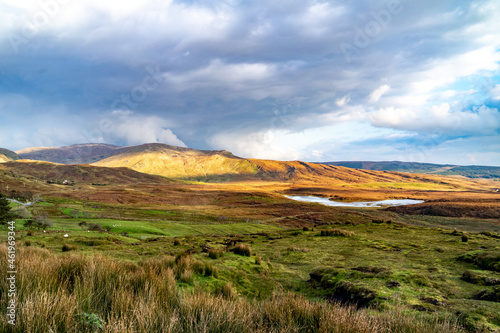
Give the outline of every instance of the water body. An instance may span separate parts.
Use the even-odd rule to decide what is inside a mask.
[[[403,199],[392,199],[379,201],[361,202],[341,202],[329,200],[329,198],[318,197],[312,196],[284,196],[293,200],[307,202],[314,202],[323,204],[328,206],[341,207],[377,207],[396,206],[416,204],[423,203],[423,200]]]

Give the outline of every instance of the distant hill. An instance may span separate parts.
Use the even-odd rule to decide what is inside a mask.
[[[225,181],[258,180],[271,181],[331,183],[343,183],[347,184],[358,183],[397,182],[407,183],[420,182],[439,183],[443,180],[436,177],[414,176],[392,172],[363,170],[357,170],[339,166],[326,165],[297,161],[282,161],[251,159],[240,158],[227,151],[206,151],[155,143],[131,147],[127,147],[117,150],[117,154],[97,162],[93,165],[109,167],[126,167],[141,172],[158,175],[176,179],[206,181]]]
[[[7,149],[0,148],[0,163],[6,162],[8,161],[17,160],[21,158],[14,152]]]
[[[232,153],[225,151],[213,151],[179,147],[156,143],[127,147],[117,150],[115,155],[104,159],[94,163],[93,165],[109,167],[127,167],[140,172],[165,176],[171,178],[194,179],[202,179],[232,177],[238,177],[242,175],[252,175],[257,173],[257,168],[248,160],[234,156]]]
[[[173,179],[196,181],[246,181],[310,182],[327,184],[400,183],[420,183],[424,182],[446,184],[440,176],[433,176],[411,175],[392,171],[416,172],[418,166],[418,172],[427,172],[435,170],[425,165],[415,165],[411,168],[406,168],[397,162],[387,162],[396,164],[391,167],[391,171],[375,170],[366,170],[370,168],[381,168],[376,162],[347,162],[346,166],[342,166],[296,161],[281,161],[240,158],[227,151],[221,150],[200,150],[174,146],[158,143],[151,143],[137,146],[122,147],[103,144],[92,144],[76,145],[59,148],[33,148],[21,150],[17,154],[26,159],[35,159],[68,164],[81,163],[90,163],[95,167],[126,168],[145,174],[161,176]],[[65,172],[75,173],[74,178],[80,181],[87,181],[75,174],[82,171],[78,165],[73,168],[64,168],[60,166],[49,167],[44,164],[33,164],[31,168],[41,168],[40,174],[44,174],[50,170],[55,170],[61,174],[54,178],[68,178]],[[15,167],[22,173],[28,167],[18,162]],[[96,174],[95,182],[100,182]],[[30,175],[36,172],[28,170]],[[112,173],[106,177],[113,177]]]
[[[109,168],[86,165],[70,165],[56,164],[48,162],[34,161],[11,161],[0,164],[0,170],[4,174],[14,177],[23,177],[33,179],[43,182],[64,185],[68,185],[95,184],[99,185],[118,184],[118,185],[127,184],[150,183],[161,184],[172,183],[168,179],[159,176],[151,175],[124,168]]]
[[[63,164],[90,164],[113,155],[119,149],[124,147],[106,144],[92,144],[80,144],[62,147],[61,148],[49,147],[27,148],[16,152],[21,158],[26,159],[44,161]]]
[[[442,175],[459,175],[471,178],[500,178],[500,167],[486,166],[463,166],[423,163],[401,162],[397,161],[383,162],[357,161],[343,161],[339,162],[321,162],[321,164],[340,166],[352,168],[368,170],[405,172],[414,173],[422,173]]]

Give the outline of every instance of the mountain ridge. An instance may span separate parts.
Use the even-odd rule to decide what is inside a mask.
[[[337,161],[335,162],[314,162],[317,164],[321,164],[341,166],[358,169],[380,171],[390,171],[416,173],[422,173],[448,176],[453,175],[458,175],[470,178],[500,178],[500,167],[493,166],[471,165],[438,164],[428,163],[407,162],[395,161],[382,161],[378,162],[374,161]]]
[[[6,162],[8,161],[17,160],[21,158],[19,155],[12,151],[7,149],[1,148],[0,149],[0,163]]]
[[[374,168],[383,168],[379,162],[347,162],[350,166],[334,165],[341,162],[319,163],[296,161],[285,161],[265,160],[239,157],[226,150],[200,150],[192,148],[174,146],[160,143],[149,143],[140,145],[123,147],[105,144],[83,144],[54,148],[32,148],[20,151],[20,157],[46,161],[54,163],[76,165],[87,164],[99,167],[126,168],[146,174],[161,176],[173,179],[193,181],[268,181],[291,182],[307,182],[344,184],[363,183],[409,183],[420,182],[439,183],[443,181],[442,176],[434,175],[429,170],[435,171],[436,167],[431,164],[412,164],[413,169],[401,169],[408,164],[397,162],[388,162],[392,169],[388,170],[374,170]],[[414,171],[418,167],[419,174],[411,175],[404,173]],[[419,173],[431,173],[430,175],[423,175]],[[454,166],[444,166],[450,168]]]

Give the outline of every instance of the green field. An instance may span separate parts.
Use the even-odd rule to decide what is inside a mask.
[[[178,288],[186,292],[201,292],[214,293],[227,283],[233,292],[244,299],[264,301],[271,299],[277,294],[290,293],[301,295],[310,301],[321,304],[328,300],[360,306],[377,318],[394,311],[401,311],[409,316],[422,316],[424,323],[437,319],[453,318],[468,331],[500,330],[500,302],[480,299],[480,294],[498,297],[498,287],[485,281],[500,281],[500,238],[498,225],[495,220],[400,215],[379,209],[347,208],[328,224],[311,228],[287,228],[276,226],[274,219],[245,222],[205,214],[199,211],[184,211],[180,209],[154,209],[116,205],[107,205],[59,199],[50,199],[29,209],[32,213],[48,215],[53,224],[44,230],[30,230],[23,226],[25,220],[16,220],[17,244],[21,251],[44,250],[62,258],[83,255],[87,258],[103,255],[117,265],[126,263],[142,265],[149,260],[166,260],[172,265],[179,265],[176,258],[187,256],[189,261],[176,278]],[[250,247],[250,257],[234,253],[237,243]],[[105,231],[86,231],[90,223],[100,225]],[[221,253],[213,259],[209,257],[209,250]],[[3,227],[0,239],[6,240],[7,229]],[[207,276],[207,267],[218,272]],[[93,309],[104,320],[106,313]],[[486,265],[481,261],[483,257],[490,258]],[[252,200],[269,200],[252,196]],[[321,236],[328,231],[334,236]],[[79,225],[84,220],[88,225]]]

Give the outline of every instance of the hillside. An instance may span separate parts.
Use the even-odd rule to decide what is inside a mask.
[[[147,144],[139,146],[127,147],[117,150],[117,154],[97,162],[92,165],[108,167],[126,167],[141,172],[163,176],[176,179],[206,181],[243,181],[241,180],[292,182],[327,184],[408,183],[428,183],[444,185],[450,183],[455,184],[456,180],[447,180],[437,176],[412,175],[401,173],[381,171],[359,170],[338,166],[327,165],[296,161],[287,162],[270,160],[248,159],[239,158],[226,151],[205,151],[159,144]]]
[[[237,157],[226,151],[206,151],[160,144],[146,144],[138,146],[121,148],[118,154],[94,163],[93,165],[109,167],[126,167],[141,172],[152,174],[160,175],[171,178],[194,179],[220,178],[227,177],[236,177],[256,174],[257,170],[254,164],[245,159]]]
[[[14,152],[7,149],[1,148],[0,149],[0,163],[6,162],[8,161],[17,160],[21,158]]]
[[[123,147],[106,144],[78,144],[76,145],[61,147],[62,148],[48,147],[28,148],[20,150],[16,152],[21,158],[26,159],[51,162],[53,163],[68,164],[89,164],[113,155],[118,149]]]
[[[100,185],[115,184],[115,185],[148,183],[161,184],[169,183],[170,181],[162,177],[141,173],[125,168],[107,168],[88,165],[64,165],[47,162],[21,161],[11,161],[0,164],[0,171],[5,176],[12,178],[24,178],[37,180],[42,183],[47,183],[67,185],[95,184]]]
[[[397,161],[383,162],[361,161],[342,161],[338,162],[325,162],[319,163],[328,165],[341,166],[352,168],[368,170],[405,172],[414,173],[424,173],[442,175],[458,175],[471,178],[500,178],[500,167],[488,166],[464,166],[424,163],[402,162]]]

